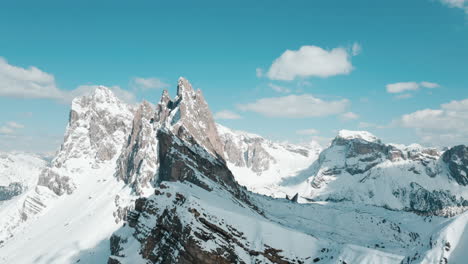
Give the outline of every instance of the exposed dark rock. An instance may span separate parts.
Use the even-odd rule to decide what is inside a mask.
[[[207,190],[210,191],[210,187],[203,179],[207,178],[219,184],[232,193],[237,198],[251,205],[245,188],[237,184],[234,177],[222,158],[213,156],[200,146],[193,140],[191,144],[181,140],[169,131],[160,128],[157,135],[159,146],[159,158],[160,162],[159,177],[159,182],[166,181],[187,181]]]
[[[442,211],[447,208],[454,207],[462,207],[459,209],[463,210],[464,205],[467,202],[458,199],[448,191],[436,190],[432,191],[428,191],[418,184],[414,182],[410,183],[411,190],[409,194],[410,206],[409,210],[424,215],[444,215]]]
[[[153,119],[155,113],[151,105],[144,100],[140,105],[135,113],[132,125],[132,129],[125,146],[117,162],[117,169],[116,176],[127,184],[130,184],[135,192],[139,194],[142,192],[142,188],[149,187],[151,181],[155,180],[155,178],[158,166],[157,153],[157,145],[155,133],[155,128],[153,124],[150,120]]]
[[[446,151],[443,155],[442,160],[447,164],[451,177],[456,180],[459,185],[468,186],[468,147],[464,145],[459,145],[454,147],[453,147]]]
[[[297,203],[298,201],[299,194],[297,193],[292,197],[291,201]]]
[[[13,182],[6,186],[0,186],[0,201],[8,200],[14,197],[15,196],[20,195],[24,190],[23,186],[21,183],[17,182]]]

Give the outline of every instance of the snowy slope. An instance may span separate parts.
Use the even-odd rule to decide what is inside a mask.
[[[109,89],[101,86],[91,95],[74,99],[71,107],[70,118],[62,146],[56,157],[41,172],[34,185],[15,203],[1,209],[2,218],[0,238],[2,242],[0,263],[69,263],[78,252],[94,246],[100,241],[107,239],[114,230],[118,228],[117,223],[122,217],[121,208],[131,203],[133,198],[128,196],[129,190],[122,190],[123,186],[114,176],[116,169],[116,161],[128,134],[133,113],[131,108],[116,98]],[[29,249],[28,254],[24,254],[24,249]],[[104,252],[108,251],[108,247],[103,247]],[[50,238],[44,241],[44,237]]]
[[[37,181],[40,171],[45,167],[47,162],[43,159],[36,155],[16,152],[10,153],[4,152],[0,152],[0,188],[4,187],[6,192],[7,186],[18,185],[20,190],[14,193],[20,194],[35,185]],[[0,201],[8,200],[6,193],[0,192]]]
[[[247,187],[251,191],[276,197],[285,197],[286,194],[293,195],[295,193],[289,193],[278,187],[279,183],[288,178],[297,175],[298,172],[310,166],[317,158],[321,150],[320,144],[313,142],[302,146],[291,144],[279,143],[268,140],[257,135],[241,131],[232,130],[217,123],[218,131],[223,144],[224,154],[229,167],[238,182],[242,185]]]
[[[21,211],[19,210],[23,205],[29,193],[33,191],[37,183],[40,172],[43,170],[47,163],[47,162],[36,155],[24,153],[0,153],[0,228],[0,247],[7,238],[11,236],[15,228],[21,220]]]

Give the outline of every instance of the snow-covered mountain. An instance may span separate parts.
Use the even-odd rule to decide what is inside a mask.
[[[215,123],[201,91],[195,91],[186,79],[180,77],[176,96],[172,99],[166,90],[155,106],[146,101],[134,107],[124,104],[105,87],[99,87],[93,94],[73,100],[63,146],[49,165],[39,162],[24,191],[0,205],[0,263],[321,263],[439,263],[443,261],[458,263],[466,257],[468,212],[463,213],[465,206],[468,163],[468,147],[458,146],[443,152],[414,145],[407,147],[383,143],[368,132],[342,131],[323,152],[318,145],[300,146],[273,142],[256,135],[232,130]],[[296,199],[271,198],[297,194]],[[13,176],[7,182],[16,182],[24,176]]]
[[[321,153],[318,159],[307,169],[301,172],[295,177],[286,179],[281,185],[297,191],[302,197],[318,201],[349,201],[384,207],[395,210],[404,210],[424,214],[454,215],[466,210],[468,205],[468,189],[466,182],[467,146],[456,146],[444,152],[431,148],[425,148],[418,145],[403,146],[383,143],[378,138],[367,132],[342,130],[330,146]]]
[[[298,145],[274,142],[257,135],[241,131],[235,131],[218,124],[217,128],[223,144],[224,155],[229,168],[234,174],[239,183],[254,192],[277,197],[285,197],[286,193],[278,186],[283,180],[294,176],[300,171],[310,166],[317,158],[322,149],[318,143],[313,141],[306,145]]]

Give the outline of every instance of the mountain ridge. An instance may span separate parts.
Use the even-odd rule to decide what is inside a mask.
[[[462,231],[466,223],[465,200],[465,179],[468,159],[466,146],[453,147],[442,153],[434,149],[403,147],[383,143],[369,132],[342,131],[324,151],[313,145],[303,146],[273,142],[253,134],[233,131],[216,123],[200,90],[195,91],[185,78],[179,78],[176,97],[171,99],[167,90],[163,90],[160,102],[154,106],[145,101],[135,107],[124,104],[105,87],[98,87],[93,94],[73,100],[69,122],[62,146],[56,157],[37,174],[37,184],[22,194],[0,204],[0,212],[8,216],[9,222],[1,228],[9,231],[0,238],[0,262],[11,263],[191,263],[400,263],[434,263],[445,259],[459,261],[465,235],[455,236],[449,231],[452,227]],[[438,191],[434,186],[452,186],[448,193]],[[283,199],[297,194],[298,199]],[[390,205],[380,201],[394,201]]]

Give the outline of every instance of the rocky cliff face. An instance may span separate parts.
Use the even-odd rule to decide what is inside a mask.
[[[135,209],[128,214],[128,225],[114,234],[111,239],[111,256],[108,263],[130,263],[135,262],[166,263],[248,263],[254,261],[259,261],[263,263],[299,263],[306,259],[302,256],[297,256],[293,254],[286,255],[282,253],[283,249],[274,248],[267,239],[260,245],[253,240],[250,234],[244,234],[241,228],[242,224],[220,215],[202,205],[207,201],[216,201],[215,197],[219,197],[217,206],[223,203],[222,210],[244,211],[247,217],[256,219],[263,218],[261,210],[255,205],[247,191],[238,185],[225,163],[219,156],[214,156],[204,148],[196,143],[194,139],[187,141],[183,140],[168,130],[162,129],[158,132],[160,166],[159,177],[160,185],[149,198],[140,198],[135,203]],[[213,198],[202,197],[207,195]]]
[[[281,189],[279,185],[281,181],[295,175],[312,164],[318,156],[322,148],[317,143],[313,142],[307,145],[296,145],[285,143],[274,142],[257,135],[240,131],[232,130],[217,123],[217,125],[223,147],[224,155],[229,167],[234,173],[236,179],[241,185],[246,186],[249,190],[263,194],[278,197],[284,197],[288,192]]]
[[[69,121],[62,146],[56,157],[52,160],[51,165],[45,169],[39,178],[39,185],[45,186],[52,190],[58,195],[66,193],[70,194],[76,187],[73,182],[72,175],[81,170],[84,162],[89,164],[94,168],[99,168],[102,163],[110,162],[117,157],[123,146],[129,132],[130,124],[133,117],[132,109],[127,105],[119,100],[108,88],[100,86],[90,95],[77,98],[73,100],[69,118]]]
[[[117,162],[118,166],[116,176],[127,184],[132,186],[136,193],[143,194],[143,189],[151,187],[151,182],[157,181],[157,171],[159,166],[159,162],[157,153],[158,143],[156,136],[156,132],[158,128],[158,124],[155,120],[155,111],[150,103],[145,101],[138,106],[133,119],[131,131],[126,143]]]

